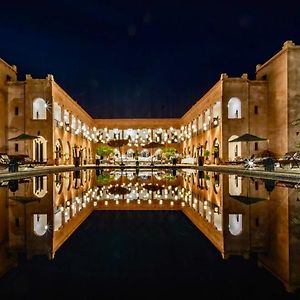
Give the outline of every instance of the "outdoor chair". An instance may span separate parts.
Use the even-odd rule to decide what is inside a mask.
[[[19,165],[22,166],[26,166],[30,168],[34,168],[36,166],[42,166],[47,164],[47,160],[43,161],[35,161],[31,159],[28,155],[15,155],[17,156],[12,156],[15,157],[17,160]]]
[[[244,164],[245,161],[246,160],[241,157],[239,155],[237,158],[236,156],[234,160],[226,161],[224,161],[223,164],[228,165],[240,165]]]
[[[6,168],[9,166],[10,160],[8,155],[4,153],[2,154],[0,154],[0,166],[5,169]]]
[[[276,161],[279,165],[279,167],[283,168],[283,169],[287,167],[291,168],[295,167],[299,168],[300,166],[300,153],[299,151],[289,152],[285,153],[285,155],[281,158]]]

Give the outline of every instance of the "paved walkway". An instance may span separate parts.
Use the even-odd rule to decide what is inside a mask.
[[[275,171],[271,172],[264,171],[263,167],[256,167],[252,169],[246,169],[242,166],[232,165],[206,165],[202,167],[198,167],[197,165],[177,164],[176,167],[178,168],[199,170],[226,173],[236,174],[244,176],[252,177],[267,178],[277,180],[291,181],[300,183],[300,169],[296,168],[290,169],[275,168]],[[4,169],[0,170],[0,180],[6,180],[27,177],[35,176],[44,174],[68,171],[72,171],[90,168],[95,168],[95,165],[87,165],[76,168],[72,165],[64,165],[62,166],[37,166],[33,168],[23,168],[18,172],[12,173],[8,172],[8,169]],[[163,164],[161,165],[155,165],[154,169],[155,168],[163,169],[168,168],[174,168],[174,166],[170,164]],[[114,165],[99,165],[100,168],[110,169],[121,168],[120,166]],[[140,165],[139,168],[142,169],[148,169],[151,167],[148,165]],[[136,167],[134,165],[121,167],[128,169]]]

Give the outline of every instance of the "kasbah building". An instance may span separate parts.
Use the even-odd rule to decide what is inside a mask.
[[[17,80],[17,67],[0,60],[0,152],[11,155],[26,154],[35,161],[45,162],[49,165],[64,165],[73,164],[73,157],[81,151],[81,164],[94,164],[97,145],[101,142],[105,143],[113,139],[129,139],[129,143],[123,150],[129,157],[133,151],[142,151],[144,145],[152,141],[175,147],[182,157],[196,159],[209,151],[206,162],[215,164],[236,159],[236,157],[247,157],[266,149],[270,150],[280,155],[296,150],[296,146],[299,141],[299,128],[292,125],[293,121],[300,118],[300,48],[291,41],[286,41],[281,50],[263,64],[256,66],[256,79],[251,81],[246,73],[238,77],[230,77],[226,74],[221,74],[219,81],[180,118],[152,119],[94,119],[69,95],[55,81],[53,75],[49,75],[44,79],[36,79],[27,74],[24,81]],[[229,141],[245,133],[249,133],[267,139],[266,141],[248,143],[229,143]],[[23,141],[9,141],[9,140],[23,133],[39,137],[33,140]]]

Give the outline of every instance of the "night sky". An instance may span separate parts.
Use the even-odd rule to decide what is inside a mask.
[[[23,80],[26,74],[31,74],[35,78],[45,78],[47,74],[53,74],[56,82],[60,85],[94,117],[103,118],[174,117],[180,117],[210,88],[219,80],[221,73],[226,73],[230,76],[239,76],[243,73],[248,73],[250,78],[254,80],[256,64],[264,62],[281,49],[285,40],[293,40],[296,44],[300,44],[300,1],[282,1],[278,3],[266,1],[229,1],[157,0],[77,1],[68,0],[34,1],[20,1],[9,0],[0,2],[0,57],[9,63],[17,65],[19,80]]]

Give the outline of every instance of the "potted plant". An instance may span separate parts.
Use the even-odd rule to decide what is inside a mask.
[[[62,154],[61,153],[61,149],[59,149],[61,148],[57,149],[54,151],[55,155],[55,157],[54,161],[55,165],[59,165],[59,159],[61,158]]]
[[[210,151],[206,149],[204,152],[204,156],[206,160],[208,160],[210,153]]]
[[[109,156],[113,154],[114,153],[114,149],[111,147],[107,145],[103,144],[103,145],[98,146],[96,150],[96,153],[99,158],[100,156],[100,159],[99,164],[100,162],[100,161],[104,159],[104,158]],[[98,164],[98,161],[96,161],[96,164]]]
[[[167,147],[169,148],[164,148],[162,151],[163,155],[164,154],[167,159],[168,160],[169,160],[173,157],[175,157],[176,151],[176,149],[172,147]]]

